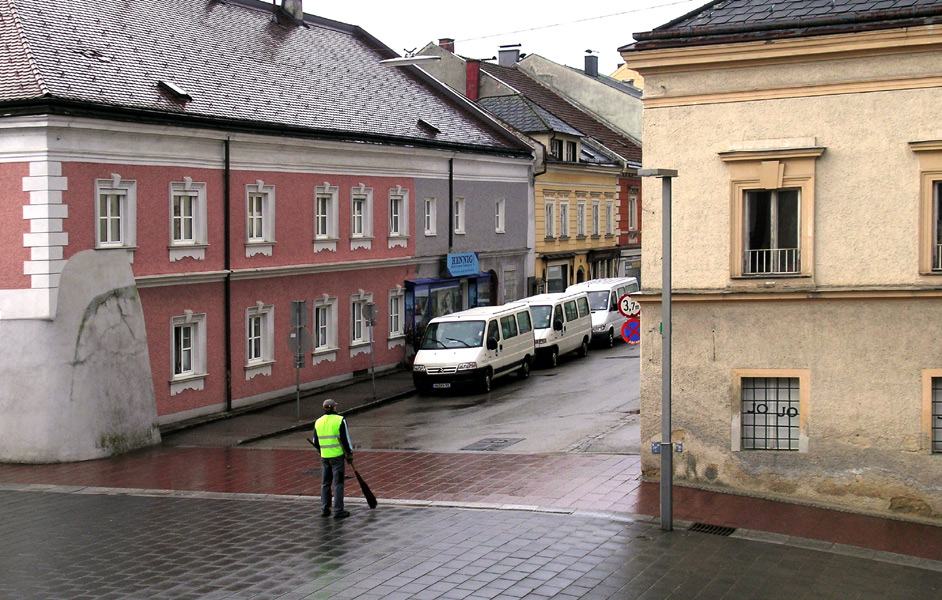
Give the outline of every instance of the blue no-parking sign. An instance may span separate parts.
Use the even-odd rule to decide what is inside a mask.
[[[640,320],[636,318],[629,318],[622,328],[622,338],[629,344],[639,344],[641,340],[641,329]]]

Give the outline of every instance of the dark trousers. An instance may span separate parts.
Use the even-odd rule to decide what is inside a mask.
[[[322,484],[321,489],[322,509],[330,509],[332,504],[332,496],[334,512],[341,512],[344,508],[343,502],[344,488],[345,466],[345,458],[341,456],[330,458],[322,458]]]

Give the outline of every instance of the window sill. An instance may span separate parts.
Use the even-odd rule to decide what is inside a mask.
[[[545,236],[544,239],[544,241],[555,241],[557,238],[554,236]]]
[[[248,381],[259,375],[270,376],[274,360],[268,360],[264,361],[260,361],[253,363],[244,366],[245,372],[245,380]]]
[[[557,238],[561,241],[568,241],[571,239],[570,236],[566,235],[562,235]]]
[[[262,242],[245,242],[246,258],[250,258],[255,255],[261,254],[267,256],[272,256],[274,243],[273,241],[266,241]]]
[[[337,348],[324,348],[313,351],[313,357],[312,364],[316,366],[318,364],[322,362],[336,362]]]
[[[401,247],[405,248],[408,246],[408,242],[409,236],[405,235],[400,235],[398,236],[391,236],[387,238],[388,242],[387,243],[389,249],[396,247]]]
[[[463,231],[456,231],[458,230],[454,231],[454,234],[459,235],[465,235],[466,233],[466,232],[462,230]]]
[[[188,389],[198,391],[203,390],[206,376],[206,374],[201,374],[197,375],[190,375],[175,377],[169,381],[170,389],[170,395],[172,396]]]
[[[208,245],[204,244],[181,244],[179,245],[172,245],[168,247],[170,262],[175,262],[187,258],[192,258],[196,260],[205,260],[205,251]]]
[[[357,341],[349,346],[350,353],[350,357],[352,358],[360,354],[370,354],[370,345],[369,341],[363,342]]]
[[[437,233],[433,231],[425,231],[424,233],[425,237],[437,237]]]

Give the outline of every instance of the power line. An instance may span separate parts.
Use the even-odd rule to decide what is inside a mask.
[[[554,24],[507,32],[487,35],[474,38],[470,38],[459,40],[457,42],[464,42],[475,41],[508,35],[523,33],[563,26],[586,22],[650,10],[691,3],[699,0],[681,0],[637,9],[629,10],[611,14]]]

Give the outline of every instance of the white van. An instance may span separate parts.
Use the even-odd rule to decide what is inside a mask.
[[[587,354],[592,336],[592,324],[588,296],[583,292],[572,293],[563,292],[541,294],[520,300],[529,305],[533,323],[537,358],[543,360],[551,367],[556,367],[559,355],[574,351],[584,358]]]
[[[569,286],[566,293],[584,292],[588,295],[590,307],[592,312],[592,325],[593,339],[601,339],[611,348],[614,344],[616,336],[620,337],[622,328],[627,319],[618,311],[618,302],[622,295],[639,292],[640,288],[636,278],[632,277],[606,278],[591,280]]]
[[[435,318],[429,322],[421,341],[413,363],[413,379],[416,389],[421,393],[434,389],[445,389],[473,384],[479,385],[485,392],[489,392],[494,378],[514,372],[522,378],[528,378],[535,354],[533,325],[527,304],[516,302],[500,306],[479,307]]]

